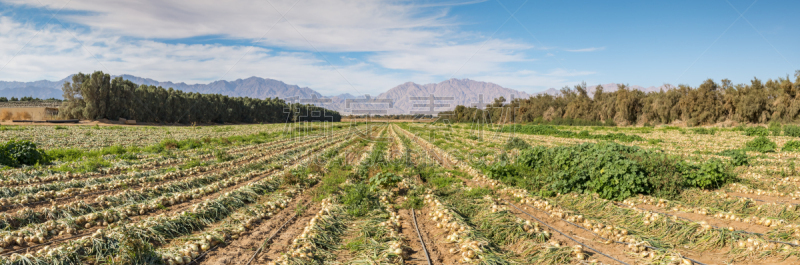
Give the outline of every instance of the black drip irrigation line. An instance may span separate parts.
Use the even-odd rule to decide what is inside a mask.
[[[591,233],[596,236],[607,241],[611,240],[598,235],[592,231],[572,222],[559,218],[563,221],[568,223],[576,227],[584,230]],[[690,258],[681,255],[681,257],[689,260],[696,264],[703,265],[707,265],[705,264]],[[642,245],[646,248],[659,251],[665,251],[667,250],[663,249],[646,245]],[[614,243],[626,245],[631,245],[630,243],[617,241],[616,240],[612,240]],[[539,210],[544,213],[550,216],[550,214],[543,211]],[[535,206],[530,208],[537,209]],[[516,208],[514,205],[509,203],[511,205],[515,207]]]
[[[639,209],[639,210],[655,212],[656,213],[665,215],[670,216],[684,220],[684,221],[695,222],[695,221],[690,219],[658,211],[654,210],[649,210],[641,209],[636,207],[630,206],[632,208]],[[773,243],[783,244],[792,246],[796,247],[800,247],[800,245],[789,242],[777,241],[773,240],[765,239],[765,241]],[[754,235],[761,236],[765,236],[765,234],[740,230],[736,230],[733,232]],[[726,228],[712,225],[709,226],[714,227],[712,228],[727,230]],[[626,206],[618,205],[617,206],[624,207]]]
[[[573,241],[574,241],[590,250],[595,252],[622,264],[628,265],[628,264],[615,258],[610,256],[595,249],[577,240],[556,229],[532,215],[524,211],[513,204],[510,203],[506,201],[506,203],[510,205],[519,211],[529,216],[539,222],[543,224],[552,230],[555,231]]]
[[[289,223],[290,222],[295,219],[300,215],[299,213],[295,213],[295,215],[290,218],[285,222],[276,230],[275,231],[272,236],[271,236],[263,242],[261,246],[256,251],[246,264],[248,265],[252,262],[268,243],[274,239]],[[305,204],[304,208],[308,206],[310,202]]]
[[[428,265],[432,265],[432,261],[431,260],[425,244],[418,228],[415,212],[413,208],[411,210],[413,222],[416,232],[419,238],[421,244],[423,248],[424,253],[426,257]]]

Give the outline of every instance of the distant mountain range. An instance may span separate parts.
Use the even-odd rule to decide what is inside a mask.
[[[71,76],[58,81],[51,81],[45,80],[30,82],[6,81],[0,81],[0,97],[8,97],[6,98],[14,97],[18,98],[30,96],[36,98],[46,99],[53,98],[61,99],[63,93],[61,89],[63,83],[71,78]]]
[[[430,95],[434,96],[434,112],[452,110],[456,105],[473,106],[492,103],[495,98],[504,97],[507,103],[511,98],[526,98],[532,95],[524,92],[502,87],[497,84],[466,79],[450,79],[439,83],[422,85],[411,82],[404,83],[368,99],[368,95],[355,96],[349,93],[326,97],[310,88],[287,84],[277,80],[253,77],[231,81],[215,81],[208,84],[193,84],[165,82],[129,75],[120,75],[125,79],[140,84],[157,86],[190,92],[227,95],[236,97],[296,99],[300,102],[316,99],[324,99],[328,102],[315,104],[338,111],[343,114],[362,113],[410,114],[412,112],[423,113],[431,110]],[[70,76],[58,81],[49,81],[45,80],[32,82],[0,81],[0,97],[21,97],[30,96],[38,98],[62,98],[61,88],[65,82],[72,80]],[[617,84],[611,83],[603,85],[604,92],[617,91]],[[655,87],[630,86],[646,92],[659,90]],[[560,91],[552,88],[540,93],[557,95]],[[596,85],[588,88],[590,96],[596,91]]]

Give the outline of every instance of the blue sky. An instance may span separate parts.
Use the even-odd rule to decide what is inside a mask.
[[[705,1],[388,1],[316,1],[298,0],[185,2],[148,0],[131,2],[90,0],[44,0],[38,1],[0,0],[0,81],[58,80],[72,73],[100,70],[114,74],[129,74],[164,81],[200,83],[258,76],[309,87],[327,95],[343,93],[375,95],[404,82],[433,83],[452,78],[467,78],[490,82],[531,93],[586,82],[590,84],[622,83],[644,86],[689,84],[695,86],[708,78],[744,83],[755,77],[762,79],[785,77],[800,69],[800,1],[709,0]]]

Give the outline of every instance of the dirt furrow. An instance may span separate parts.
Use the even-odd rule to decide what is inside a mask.
[[[405,260],[405,264],[418,265],[428,265],[427,259],[426,257],[418,235],[413,224],[413,219],[411,215],[411,211],[407,209],[401,209],[397,212],[401,217],[401,232],[404,238],[408,239],[409,255],[409,259]],[[427,248],[430,250],[430,239],[426,240],[424,234],[420,231]],[[442,258],[438,258],[438,253],[435,259],[433,254],[430,253],[432,261],[444,260]],[[418,223],[420,220],[420,216],[417,216]],[[421,231],[422,227],[420,227]]]

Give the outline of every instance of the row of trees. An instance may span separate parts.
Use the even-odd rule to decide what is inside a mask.
[[[18,98],[14,97],[9,98],[5,97],[0,97],[0,102],[18,102],[16,101],[25,102],[60,102],[61,100],[53,98],[43,100],[39,98],[36,98],[29,96],[25,97]]]
[[[473,107],[457,106],[454,111],[439,113],[447,116],[450,121],[461,122],[530,122],[540,120],[550,121],[567,119],[611,123],[619,125],[648,124],[668,124],[674,121],[681,121],[691,126],[730,121],[752,123],[767,123],[771,121],[790,122],[800,119],[800,70],[795,73],[794,83],[789,77],[763,81],[755,78],[748,84],[733,84],[727,78],[718,83],[710,79],[695,88],[685,85],[675,87],[667,85],[662,91],[645,93],[620,84],[617,91],[605,93],[599,85],[596,92],[590,96],[585,83],[571,88],[562,88],[557,96],[541,94],[525,99],[519,99],[506,103],[504,98],[498,98],[485,109]]]
[[[337,112],[310,105],[288,104],[283,100],[277,98],[257,99],[245,97],[232,97],[216,94],[187,93],[177,90],[145,85],[139,85],[119,77],[112,79],[109,74],[98,71],[90,75],[81,73],[73,76],[71,82],[65,82],[63,89],[64,101],[59,111],[61,118],[95,120],[105,118],[115,120],[121,118],[131,119],[144,122],[179,123],[220,123],[224,122],[257,123],[262,122],[269,123],[293,121],[341,121],[341,115]]]

